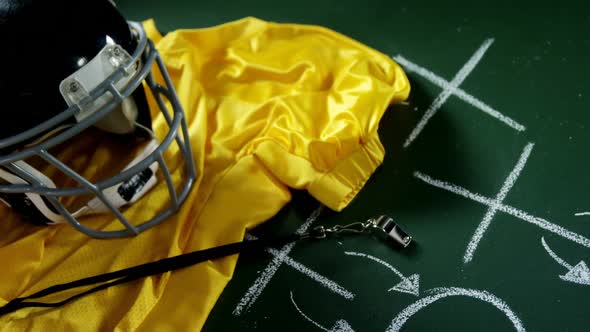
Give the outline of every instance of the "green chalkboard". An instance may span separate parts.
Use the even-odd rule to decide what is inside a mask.
[[[345,34],[396,58],[407,70],[413,87],[408,103],[390,108],[381,121],[379,133],[387,154],[384,162],[350,206],[340,213],[324,211],[314,223],[331,225],[363,220],[383,213],[391,216],[416,239],[411,247],[399,251],[370,236],[349,236],[296,244],[281,262],[268,252],[241,256],[234,276],[205,324],[204,331],[322,331],[390,331],[400,328],[404,331],[589,331],[590,276],[583,262],[590,263],[590,186],[590,6],[584,3],[524,1],[508,3],[464,1],[457,2],[306,0],[282,2],[268,0],[172,1],[118,1],[120,8],[131,19],[154,17],[162,30],[205,27],[252,15],[266,20],[323,25]],[[287,234],[299,228],[319,204],[303,193],[295,193],[293,203],[253,234]]]

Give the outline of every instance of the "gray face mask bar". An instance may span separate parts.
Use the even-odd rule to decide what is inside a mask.
[[[62,126],[73,117],[78,117],[85,107],[110,95],[108,102],[101,102],[101,107],[84,116],[78,123],[33,146],[27,146],[23,149],[6,155],[0,155],[0,166],[23,180],[0,185],[0,193],[9,194],[17,194],[40,198],[58,212],[64,220],[80,231],[90,236],[100,238],[109,238],[133,236],[161,222],[175,213],[187,197],[196,179],[196,172],[184,112],[163,62],[153,44],[147,37],[141,25],[135,22],[129,22],[130,27],[138,39],[138,46],[127,62],[123,63],[104,81],[63,112],[31,129],[0,141],[0,150],[15,146],[23,146],[30,138],[38,137],[55,128]],[[121,105],[141,84],[144,79],[152,93],[169,127],[169,131],[160,144],[152,141],[147,149],[127,167],[114,177],[94,183],[86,179],[52,155],[49,150],[101,121]],[[153,185],[156,168],[161,171],[165,179],[170,199],[170,206],[149,220],[131,223],[119,210],[120,206],[134,202],[147,191],[146,187]],[[59,201],[60,197],[83,195],[90,194],[95,197],[88,203],[96,210],[102,212],[112,212],[125,228],[119,230],[109,231],[96,230],[85,226],[76,219],[77,213],[70,213]],[[36,157],[41,158],[78,183],[77,187],[55,187],[29,167],[23,167],[25,158]],[[163,158],[164,153],[175,140],[184,161],[184,178],[177,191],[174,186],[170,172]],[[164,86],[156,83],[151,72],[154,61],[165,82]],[[167,109],[163,96],[172,106],[172,113]],[[129,81],[124,87],[118,82]],[[138,63],[143,64],[141,68],[136,67]]]

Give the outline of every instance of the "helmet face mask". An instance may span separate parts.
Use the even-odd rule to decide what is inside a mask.
[[[128,22],[132,38],[136,41],[137,46],[130,52],[116,42],[108,43],[91,59],[87,59],[81,67],[61,80],[58,91],[68,105],[66,109],[31,128],[0,140],[0,199],[32,221],[47,223],[67,222],[80,231],[94,237],[109,238],[135,235],[161,222],[176,212],[184,201],[196,179],[196,174],[187,126],[183,110],[162,60],[153,44],[146,36],[141,25],[134,22]],[[122,170],[115,175],[95,182],[86,178],[52,153],[52,148],[67,146],[67,142],[82,137],[84,132],[97,127],[115,134],[124,134],[121,139],[141,137],[148,137],[148,142],[139,154]],[[146,220],[128,220],[120,209],[136,202],[157,183],[157,173],[166,184],[170,203],[168,207]],[[153,96],[168,127],[168,131],[160,143],[151,130],[150,116],[143,90],[144,86]],[[84,215],[111,212],[123,226],[117,230],[98,230],[87,227],[79,219]],[[163,157],[167,150],[174,145],[184,162],[183,180],[175,185],[170,170]],[[53,167],[73,185],[62,187],[27,162],[31,159],[40,159]],[[79,196],[91,198],[78,211],[69,211],[62,202]],[[156,83],[151,68],[157,69],[163,79],[163,85]]]

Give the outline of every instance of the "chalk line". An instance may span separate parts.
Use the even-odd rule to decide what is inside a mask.
[[[515,183],[526,163],[534,145],[533,143],[528,143],[523,150],[517,163],[507,178],[492,204],[488,208],[481,223],[478,226],[467,247],[463,260],[464,263],[468,263],[472,260],[478,245],[486,231],[490,225],[492,220],[495,215],[497,210]]]
[[[327,332],[355,332],[352,328],[348,323],[348,322],[342,319],[338,320],[331,329],[328,329],[313,320],[304,313],[298,306],[294,300],[292,291],[290,291],[290,295],[291,301],[297,311],[307,320],[319,328]]]
[[[459,86],[454,89],[453,95],[483,112],[502,122],[512,128],[518,131],[522,131],[526,130],[526,127],[514,120],[496,110],[482,101],[474,97],[463,90]],[[409,72],[413,72],[427,79],[427,80],[441,88],[446,89],[450,83],[446,80],[433,72],[412,62],[401,55],[398,55],[392,58],[404,67],[405,70]]]
[[[324,286],[333,292],[344,297],[349,300],[354,299],[354,294],[343,287],[339,285],[335,282],[321,275],[298,262],[286,255],[283,262],[298,271]],[[275,249],[270,248],[266,248],[265,251],[276,257],[280,256],[280,251]],[[246,234],[245,238],[248,240],[254,240],[259,239],[251,234]]]
[[[498,210],[535,225],[543,229],[586,247],[590,248],[590,239],[568,230],[558,225],[541,218],[533,216],[523,211],[511,206],[504,204],[500,204],[497,209]],[[415,177],[430,185],[443,189],[485,205],[490,206],[496,201],[476,193],[473,193],[468,190],[457,185],[435,179],[418,171],[417,171],[413,173]]]
[[[590,212],[582,212],[580,213],[576,213],[575,216],[590,216]]]
[[[562,237],[584,246],[590,248],[590,239],[568,230],[558,225],[541,218],[533,216],[523,211],[507,205],[502,205],[497,209],[501,211],[528,222]]]
[[[247,309],[255,302],[284,261],[284,258],[288,255],[295,245],[295,241],[282,247],[279,255],[275,256],[265,269],[262,274],[258,277],[240,300],[233,312],[233,314],[237,316],[241,315],[244,310]],[[323,205],[320,205],[296,231],[297,234],[301,234],[305,233],[314,221],[315,221],[322,211]]]
[[[404,293],[413,294],[411,295],[419,296],[419,291],[420,287],[419,280],[420,278],[418,274],[414,274],[408,277],[406,277],[398,270],[388,263],[376,257],[364,253],[348,251],[344,254],[348,255],[366,258],[376,262],[384,266],[396,274],[401,280],[400,282],[389,289],[388,291],[392,291],[392,290]]]
[[[404,148],[406,148],[414,141],[424,128],[428,122],[441,106],[442,106],[455,90],[465,79],[475,67],[481,59],[494,40],[492,39],[487,39],[478,49],[459,71],[451,81],[435,99],[429,107],[417,125],[410,134],[404,144]]]
[[[290,297],[291,301],[295,308],[299,313],[302,316],[307,320],[319,328],[327,332],[331,332],[328,329],[316,322],[310,318],[304,313],[302,311],[297,305],[294,300],[292,291],[290,291]]]
[[[398,270],[388,263],[376,257],[366,254],[358,252],[354,252],[348,251],[344,253],[347,255],[362,257],[367,258],[376,262],[383,265],[393,272],[399,277],[402,279],[405,279],[405,276],[401,274]]]
[[[494,200],[479,194],[470,192],[470,191],[457,185],[447,182],[435,179],[425,174],[418,171],[414,171],[414,176],[419,179],[426,183],[438,188],[443,189],[464,197],[480,203],[485,205],[489,205],[493,204]]]
[[[541,237],[541,241],[543,246],[549,255],[558,263],[567,269],[570,270],[574,267],[570,265],[558,256],[557,255],[556,253],[552,251],[545,241],[544,238],[545,237]]]
[[[503,312],[513,325],[516,331],[522,332],[526,331],[521,321],[511,309],[506,302],[494,295],[486,291],[453,287],[449,288],[436,288],[429,291],[434,294],[421,299],[408,306],[395,317],[386,331],[389,332],[396,332],[400,330],[409,318],[424,308],[433,303],[444,298],[452,296],[464,296],[474,298],[491,304],[499,310]]]
[[[347,290],[343,287],[339,285],[335,282],[321,275],[289,257],[285,255],[284,259],[284,263],[290,266],[296,270],[307,276],[313,280],[319,283],[333,292],[349,300],[354,299],[355,295],[351,292]],[[277,257],[280,255],[280,251],[275,249],[267,248],[266,251]]]

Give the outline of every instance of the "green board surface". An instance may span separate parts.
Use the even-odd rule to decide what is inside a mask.
[[[400,329],[404,331],[588,331],[590,300],[590,277],[582,262],[590,263],[590,207],[590,84],[590,6],[564,1],[545,4],[535,1],[502,4],[494,2],[342,1],[168,1],[118,1],[119,6],[129,19],[155,18],[160,30],[206,27],[249,16],[272,21],[322,25],[334,29],[393,57],[406,68],[413,87],[408,103],[391,107],[381,121],[379,135],[386,149],[385,161],[350,206],[340,213],[323,212],[315,224],[342,224],[384,214],[392,216],[416,240],[411,247],[399,251],[370,236],[350,236],[296,244],[281,262],[268,252],[241,256],[234,276],[206,322],[205,331],[259,330],[264,331],[383,331]],[[318,204],[303,194],[295,192],[293,203],[254,233],[258,235],[285,234],[298,229]],[[433,113],[420,132],[409,139],[428,113]],[[481,239],[473,238],[479,228]]]

